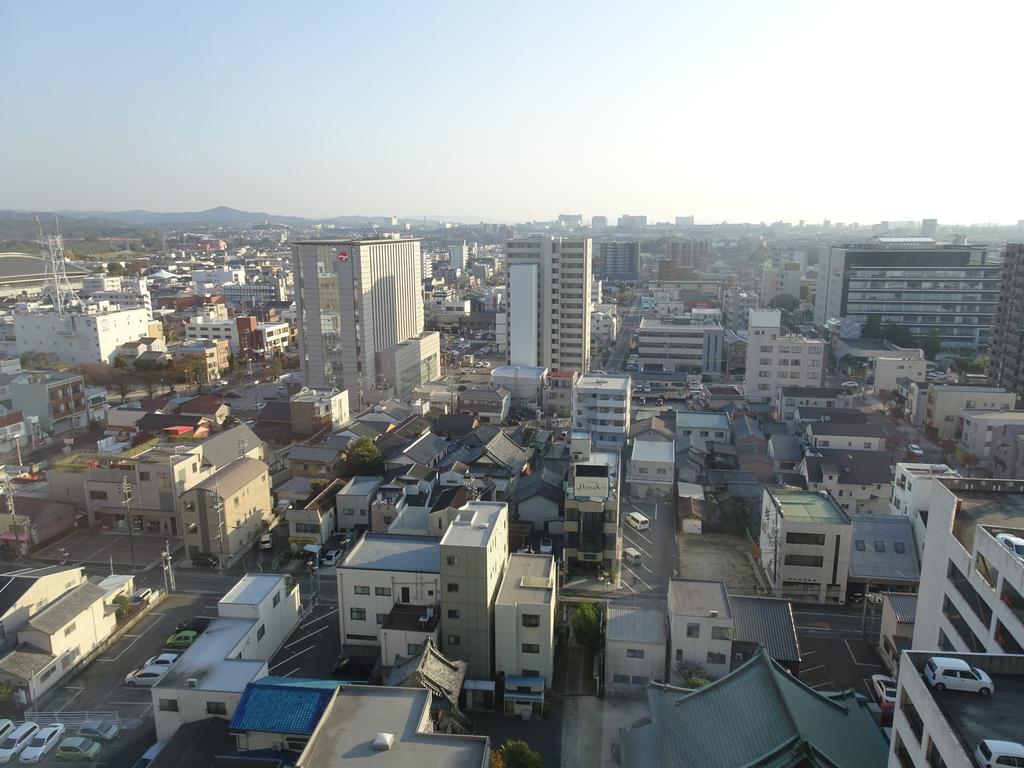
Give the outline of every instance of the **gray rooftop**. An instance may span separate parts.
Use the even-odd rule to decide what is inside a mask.
[[[343,686],[335,696],[323,716],[306,749],[296,763],[297,768],[334,768],[342,764],[371,765],[375,768],[482,768],[488,751],[487,736],[434,734],[420,730],[421,724],[429,723],[430,693],[423,689],[396,688],[369,686]],[[395,740],[389,750],[373,750],[374,737],[381,732],[392,734]]]
[[[383,482],[382,477],[372,476],[355,476],[339,491],[338,496],[362,496],[367,497],[372,495]]]
[[[606,635],[606,640],[613,641],[632,641],[651,644],[664,644],[666,639],[665,613],[661,610],[645,608],[609,606],[607,610]]]
[[[200,690],[242,693],[247,684],[257,677],[266,675],[266,662],[261,660],[245,660],[229,658],[255,624],[255,620],[238,618],[216,618],[179,657],[171,669],[156,686],[161,689],[169,689],[194,687]],[[188,684],[193,678],[196,682],[194,686]]]
[[[212,491],[221,497],[226,499],[232,496],[248,484],[256,480],[263,475],[268,475],[268,466],[261,461],[247,457],[237,459],[219,470],[194,486],[193,489]]]
[[[11,651],[0,658],[0,671],[7,673],[27,681],[32,679],[48,666],[56,661],[56,657],[26,645]]]
[[[503,502],[470,501],[460,509],[458,517],[454,519],[440,542],[441,546],[484,547],[496,533],[507,533],[507,525],[499,525],[499,519],[504,517],[507,524],[507,504]]]
[[[220,604],[258,605],[275,590],[285,586],[285,577],[275,574],[245,574],[220,600]]]
[[[686,428],[706,428],[728,430],[732,427],[727,413],[714,411],[702,412],[678,411],[675,418],[677,431]]]
[[[886,597],[892,606],[897,623],[907,623],[914,624],[916,619],[917,599],[917,594],[892,593],[888,593]]]
[[[838,484],[857,485],[891,484],[893,477],[893,470],[889,453],[885,451],[826,449],[814,449],[814,455],[808,454],[804,460],[808,482],[823,483],[826,475],[834,475]]]
[[[783,599],[755,596],[737,596],[729,597],[734,623],[735,639],[743,641],[756,642],[764,648],[768,655],[781,663],[798,662],[802,659],[791,605],[789,601]]]
[[[668,608],[670,615],[708,618],[711,611],[717,611],[719,618],[728,619],[731,614],[729,600],[724,583],[720,581],[698,580],[674,578],[669,582],[668,595]]]
[[[769,445],[768,450],[771,457],[778,461],[784,461],[799,462],[803,455],[800,445],[799,439],[794,435],[774,434],[769,439]]]
[[[637,440],[633,442],[631,458],[632,461],[651,462],[674,463],[675,459],[675,450],[674,443],[670,441]]]
[[[288,457],[291,460],[318,462],[332,462],[337,459],[340,454],[340,449],[333,446],[309,445],[297,445],[289,452]]]
[[[52,602],[40,612],[31,618],[28,623],[30,627],[46,634],[54,634],[71,622],[79,615],[104,598],[106,591],[93,583],[84,582],[61,596]]]
[[[496,603],[505,605],[524,604],[550,604],[555,595],[555,561],[552,555],[513,553],[509,557]]]
[[[864,514],[851,516],[851,545],[849,569],[849,580],[862,580],[872,584],[902,582],[917,584],[920,578],[920,567],[910,517]]]
[[[830,422],[812,422],[807,425],[807,429],[812,436],[827,436],[878,438],[885,438],[887,434],[885,427],[869,424]]]
[[[440,542],[436,537],[386,534],[366,534],[359,539],[346,556],[340,567],[373,570],[440,573]]]

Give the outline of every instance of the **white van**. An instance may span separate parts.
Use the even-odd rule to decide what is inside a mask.
[[[650,522],[648,517],[638,512],[632,511],[627,514],[627,521],[630,526],[639,531],[646,530],[650,528]]]
[[[627,564],[634,566],[640,566],[642,563],[642,554],[636,549],[631,547],[623,550],[623,558]]]
[[[960,658],[934,656],[929,658],[924,670],[924,675],[929,685],[940,691],[946,689],[976,692],[984,696],[993,692],[994,685],[991,679],[984,671],[972,667],[966,662]]]

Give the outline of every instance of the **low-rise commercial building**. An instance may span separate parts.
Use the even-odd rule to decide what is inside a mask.
[[[144,307],[117,309],[104,302],[99,305],[100,311],[89,314],[80,314],[48,312],[17,313],[13,316],[18,355],[29,353],[44,353],[54,355],[58,362],[70,364],[93,363],[113,363],[119,347],[123,344],[149,335],[150,314]]]
[[[868,424],[826,421],[808,423],[804,431],[804,440],[808,450],[829,449],[839,449],[849,451],[883,451],[886,447],[887,432],[884,427]]]
[[[717,322],[696,320],[689,317],[662,319],[644,317],[637,332],[637,354],[643,371],[660,371],[690,374],[720,374],[723,366],[724,340],[724,330]]]
[[[732,428],[729,416],[723,412],[706,412],[678,411],[676,415],[676,439],[680,450],[686,450],[691,448],[702,453],[706,453],[710,442],[729,444],[731,442]]]
[[[795,423],[796,411],[809,407],[827,409],[850,409],[853,405],[854,392],[850,389],[841,387],[826,387],[794,385],[780,387],[775,400],[775,413],[778,419],[792,427]]]
[[[428,331],[388,347],[376,353],[377,369],[380,389],[390,396],[400,399],[408,398],[416,388],[440,377],[440,334],[435,331]]]
[[[820,387],[824,385],[826,346],[824,341],[782,332],[781,312],[777,310],[754,310],[750,313],[745,382],[745,395],[752,402],[774,402],[781,387],[798,385]]]
[[[38,417],[40,429],[53,435],[87,427],[89,422],[89,409],[86,400],[83,376],[49,371],[23,371],[13,375],[7,388],[13,409]]]
[[[1003,388],[957,385],[931,385],[928,390],[924,427],[936,439],[955,439],[958,431],[960,414],[964,409],[1003,410],[1011,410],[1015,408],[1017,395]]]
[[[589,433],[574,432],[571,437],[573,460],[565,490],[564,507],[565,520],[564,524],[565,540],[563,553],[570,570],[588,571],[606,575],[617,585],[620,578],[621,546],[619,487],[620,457],[618,452],[592,451]]]
[[[636,440],[633,444],[628,464],[627,481],[630,486],[630,493],[633,498],[667,499],[673,496],[675,491],[675,445],[673,441],[666,442],[647,440]]]
[[[999,435],[1006,435],[1005,427],[1012,425],[1024,429],[1024,411],[965,409],[960,412],[960,425],[956,449],[963,455],[972,455],[980,465],[986,465],[991,457],[994,433],[997,428],[1004,428]],[[999,477],[1008,477],[1000,473]]]
[[[608,607],[605,629],[605,691],[628,694],[644,691],[649,683],[660,683],[666,681],[666,616],[662,609],[617,606],[613,604]]]

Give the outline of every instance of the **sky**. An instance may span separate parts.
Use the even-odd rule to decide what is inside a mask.
[[[646,214],[653,221],[694,214],[698,223],[788,220],[851,222],[937,218],[944,223],[1014,222],[1024,217],[1022,60],[1018,49],[1024,2],[800,1],[549,2],[250,2],[174,0],[170,2],[5,0],[0,3],[0,66],[4,114],[0,119],[0,208],[182,211],[217,206],[312,217],[360,214],[512,221],[544,220],[565,212],[592,215]]]

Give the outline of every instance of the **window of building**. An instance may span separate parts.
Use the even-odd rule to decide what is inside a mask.
[[[943,613],[954,629],[961,637],[968,652],[979,653],[984,653],[986,649],[981,641],[973,631],[959,610],[950,600],[948,596],[944,596],[943,601]]]
[[[458,620],[460,617],[460,613],[458,609],[447,609],[447,615],[448,619],[453,620]]]
[[[146,482],[150,480],[150,472],[143,472],[139,471],[139,478],[140,482]]]
[[[94,490],[89,490],[89,498],[92,500],[108,500],[108,494],[106,491]]]
[[[825,543],[825,534],[793,532],[787,532],[786,537],[786,543],[790,544],[809,545],[816,545],[823,546]]]
[[[447,639],[448,641],[448,645],[453,646],[459,646],[461,643],[461,639],[460,635],[450,634]]]
[[[686,634],[688,638],[700,638],[700,624],[692,623],[687,624]]]
[[[897,732],[894,736],[894,753],[897,759],[900,768],[916,768],[916,767],[900,735]]]
[[[275,607],[279,605],[281,600],[281,593],[275,593],[272,603],[273,607]]]
[[[900,702],[901,713],[902,711],[918,741],[921,742],[923,734],[923,722],[912,701],[904,690]]]
[[[206,710],[208,714],[215,715],[227,715],[226,702],[207,701],[206,706]]]
[[[643,649],[627,648],[626,653],[627,658],[641,659],[645,658],[645,652]]]
[[[366,617],[366,610],[362,608],[358,608],[352,607],[350,610],[350,619],[357,621],[365,621]]]
[[[392,596],[392,589],[389,587],[375,587],[374,591],[376,596]]]
[[[618,674],[613,674],[613,682],[620,684],[630,684],[630,678],[628,675]]]
[[[76,630],[76,624],[77,623],[73,622],[66,626],[63,633],[65,637],[66,637]]]
[[[725,626],[713,626],[711,635],[713,640],[732,640],[732,628]]]
[[[454,582],[449,582],[447,585],[447,593],[459,593],[459,584]]]
[[[991,589],[995,590],[997,586],[999,575],[998,570],[988,563],[987,559],[980,552],[976,555],[975,564],[975,570],[982,579]]]
[[[1001,600],[1009,607],[1011,611],[1021,623],[1024,623],[1024,598],[1018,590],[1004,579],[1001,595]]]
[[[947,765],[942,758],[934,742],[931,738],[927,738],[928,746],[926,753],[926,761],[930,768],[947,768]]]
[[[522,614],[522,627],[540,627],[540,616],[536,614]]]
[[[823,564],[823,556],[789,554],[785,556],[785,565],[791,566],[810,567],[820,568]]]
[[[179,711],[178,699],[167,699],[161,698],[158,702],[158,708],[160,711],[173,712]]]
[[[265,635],[265,625],[261,624],[257,630],[256,636],[258,643]]]
[[[987,629],[991,626],[993,611],[984,598],[974,587],[967,578],[952,561],[948,562],[947,577],[979,619]]]
[[[359,595],[370,595],[370,587],[368,586],[354,585],[354,594]]]
[[[711,652],[709,651],[706,657],[707,664],[716,664],[721,665],[727,663],[727,656],[725,653]]]
[[[382,626],[386,619],[387,614],[383,613],[377,613],[376,616],[376,623],[381,626]]]
[[[539,644],[529,643],[523,643],[521,647],[522,653],[533,654],[539,654],[540,650]]]
[[[458,556],[446,556],[446,564],[449,566],[458,566]]]

